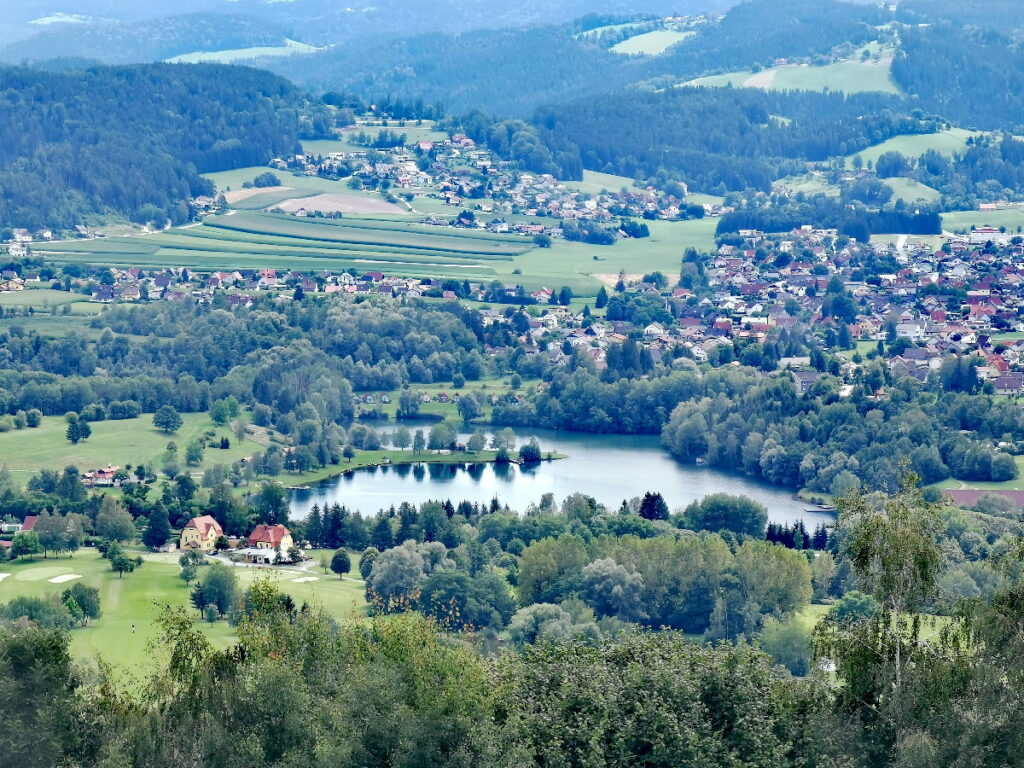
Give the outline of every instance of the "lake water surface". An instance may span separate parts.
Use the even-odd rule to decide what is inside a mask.
[[[771,521],[788,524],[802,518],[809,529],[833,519],[830,514],[804,511],[804,503],[794,500],[790,491],[740,476],[678,463],[661,446],[658,436],[597,435],[525,429],[516,430],[521,443],[535,436],[544,452],[567,454],[568,458],[526,467],[514,465],[469,464],[465,466],[436,464],[399,465],[359,470],[324,481],[307,489],[291,491],[291,516],[304,518],[311,506],[338,503],[368,515],[404,501],[417,504],[430,500],[488,502],[495,497],[520,513],[531,503],[538,503],[544,493],[553,493],[558,503],[573,492],[584,492],[608,507],[618,507],[623,500],[651,491],[660,491],[673,511],[717,491],[751,497],[767,507]],[[388,432],[395,428],[391,425],[380,431]]]

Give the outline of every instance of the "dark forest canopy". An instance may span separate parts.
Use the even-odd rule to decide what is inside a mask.
[[[405,100],[441,101],[454,113],[476,108],[507,116],[525,117],[540,104],[606,93],[647,81],[666,84],[708,73],[770,65],[779,57],[810,57],[823,55],[842,44],[859,45],[878,37],[872,25],[884,23],[886,15],[874,7],[825,0],[756,0],[735,6],[721,20],[702,26],[694,37],[656,57],[631,57],[611,52],[600,40],[575,34],[590,24],[556,24],[525,29],[521,23],[455,35],[423,34],[411,37],[362,36],[313,55],[265,62],[268,67],[312,89],[351,91],[367,98],[384,92]],[[712,11],[708,2],[691,11]]]
[[[54,72],[16,67],[0,69],[0,226],[70,228],[91,214],[113,212],[141,221],[183,223],[188,217],[187,198],[214,191],[200,173],[267,163],[272,157],[299,149],[300,116],[311,109],[300,91],[281,78],[259,70],[221,65],[151,65],[93,68],[82,72]],[[322,115],[314,114],[313,131],[322,121]]]

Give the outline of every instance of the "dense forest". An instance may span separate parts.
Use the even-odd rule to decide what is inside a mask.
[[[699,191],[751,188],[769,192],[773,180],[805,169],[805,161],[824,161],[836,155],[851,154],[898,134],[930,132],[942,123],[904,113],[898,101],[888,96],[864,94],[852,96],[806,92],[777,93],[746,89],[683,88],[657,93],[624,91],[596,100],[582,100],[539,109],[533,119],[543,139],[556,147],[565,144],[577,147],[584,168],[644,179],[665,171]]]
[[[365,550],[358,565],[371,588],[412,590],[374,601],[369,621],[337,621],[312,604],[298,605],[267,578],[242,589],[232,567],[185,564],[195,582],[192,604],[217,621],[223,613],[235,626],[237,645],[217,651],[186,607],[164,607],[157,644],[168,651],[134,694],[106,668],[86,670],[72,660],[66,614],[71,605],[99,616],[100,606],[87,589],[68,590],[63,603],[25,597],[0,608],[0,713],[9,727],[0,732],[2,753],[29,768],[167,765],[298,766],[317,760],[340,766],[698,766],[744,768],[1018,765],[1022,730],[1019,664],[1022,587],[1019,537],[994,535],[990,552],[972,565],[987,588],[964,599],[948,591],[959,568],[976,520],[939,504],[927,503],[910,477],[890,496],[847,496],[831,551],[816,556],[741,537],[677,531],[666,521],[592,509],[581,495],[539,515],[552,532],[524,548],[517,537],[499,544],[501,525],[456,547],[411,538],[398,547]],[[812,634],[791,616],[816,591],[838,583],[848,585]],[[677,630],[645,631],[636,625],[643,619],[687,626],[710,605],[705,644]],[[637,519],[640,534],[592,535],[589,529],[598,520]],[[939,624],[921,612],[942,598],[956,613]],[[482,532],[490,519],[522,524],[532,518],[490,513],[473,519]],[[507,641],[499,642],[492,623],[508,621]],[[514,610],[505,572],[525,607]],[[419,514],[448,520],[441,504]]]
[[[900,50],[893,63],[892,76],[908,95],[929,111],[941,114],[966,127],[1015,132],[1022,123],[1021,114],[1024,107],[1024,52],[1007,34],[1008,30],[993,31],[974,27],[977,21],[972,21],[972,27],[966,28],[946,23],[933,24],[923,28],[908,28],[902,32]],[[935,50],[944,50],[943,56],[935,56]]]
[[[892,488],[898,479],[901,456],[930,484],[952,476],[964,480],[1004,480],[1017,476],[1011,454],[993,449],[994,442],[1024,443],[1024,421],[1018,408],[989,396],[963,384],[959,368],[977,363],[953,360],[926,383],[893,378],[878,361],[866,364],[848,397],[840,396],[841,379],[826,376],[800,397],[787,375],[766,378],[756,368],[772,371],[781,356],[809,354],[819,370],[838,375],[840,362],[788,331],[761,344],[721,345],[714,353],[716,368],[701,375],[683,353],[668,355],[657,366],[632,339],[608,349],[607,369],[599,375],[585,354],[574,354],[568,366],[553,365],[515,340],[515,330],[529,322],[522,310],[507,308],[505,322],[482,327],[477,314],[458,305],[306,299],[281,307],[267,298],[246,309],[164,302],[147,306],[111,308],[93,323],[103,332],[94,343],[75,335],[48,340],[14,327],[0,335],[6,353],[0,369],[0,405],[9,416],[36,410],[47,415],[82,413],[84,419],[125,418],[171,406],[181,412],[205,411],[226,398],[250,408],[254,424],[273,427],[297,447],[286,458],[307,467],[336,463],[345,444],[363,447],[365,426],[353,424],[353,392],[397,390],[431,382],[470,381],[512,373],[548,382],[538,391],[500,398],[492,405],[491,422],[501,426],[533,426],[599,433],[663,433],[666,448],[682,461],[702,461],[782,485],[828,493],[852,486],[854,476],[869,489]],[[674,319],[664,306],[627,301],[616,294],[608,304],[609,315],[642,324]],[[828,292],[822,309],[842,325],[853,311],[848,295]],[[280,473],[282,456],[266,457],[262,466],[267,474]],[[408,415],[419,411],[411,395]],[[887,398],[875,397],[885,387]]]
[[[69,228],[96,213],[114,212],[140,222],[183,223],[190,215],[186,200],[193,196],[212,193],[212,186],[199,173],[266,163],[272,157],[297,150],[302,115],[308,116],[307,129],[316,135],[326,131],[326,108],[308,104],[304,96],[285,80],[258,70],[218,65],[146,65],[57,72],[23,68],[0,68],[0,226]]]
[[[753,0],[731,8],[721,20],[702,26],[695,37],[657,57],[631,57],[610,52],[606,40],[577,34],[597,22],[536,25],[529,29],[521,22],[455,35],[426,34],[398,39],[381,36],[357,38],[315,55],[265,62],[268,67],[312,89],[352,91],[365,97],[386,92],[408,101],[418,97],[443,103],[454,113],[476,108],[505,117],[528,117],[535,108],[548,102],[558,103],[616,91],[636,82],[659,87],[712,72],[772,65],[777,57],[822,57],[838,45],[863,43],[878,37],[871,25],[882,23],[886,15],[874,7],[835,2]],[[714,11],[709,2],[690,8],[691,12]]]

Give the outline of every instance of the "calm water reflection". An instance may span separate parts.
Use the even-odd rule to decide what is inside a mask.
[[[607,506],[617,506],[624,500],[651,490],[661,492],[673,510],[712,493],[721,492],[748,496],[767,506],[772,521],[790,523],[801,518],[809,528],[832,518],[827,514],[807,512],[786,490],[714,470],[678,464],[663,450],[657,436],[589,435],[526,429],[517,432],[521,443],[535,436],[544,451],[568,454],[569,458],[532,466],[477,464],[453,465],[431,464],[400,465],[359,470],[323,482],[306,490],[292,491],[291,508],[293,517],[304,517],[313,504],[339,503],[368,515],[404,501],[419,504],[428,500],[487,502],[496,496],[503,503],[520,512],[550,491],[559,502],[574,491],[589,494]]]

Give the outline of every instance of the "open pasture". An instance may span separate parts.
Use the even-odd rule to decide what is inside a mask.
[[[644,55],[655,56],[663,53],[672,46],[694,36],[696,33],[692,31],[679,31],[663,29],[648,32],[631,37],[611,47],[612,52],[628,55]]]
[[[836,91],[847,93],[871,92],[900,93],[891,76],[891,58],[883,58],[877,61],[841,61],[822,66],[798,65],[784,65],[765,69],[758,72],[741,71],[703,77],[682,84],[690,86],[762,88],[766,90],[785,91],[789,90]]]

